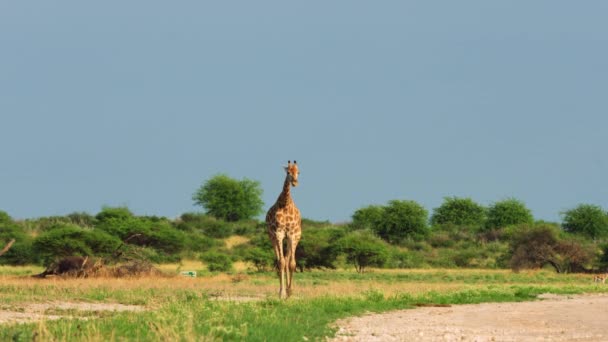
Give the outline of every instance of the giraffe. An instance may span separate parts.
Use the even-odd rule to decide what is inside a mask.
[[[285,168],[286,176],[282,191],[274,205],[268,211],[266,218],[266,222],[269,236],[271,240],[277,261],[279,279],[280,283],[279,298],[284,299],[292,295],[292,278],[296,268],[296,262],[295,253],[297,245],[301,237],[301,218],[299,209],[296,206],[290,194],[290,186],[294,187],[298,185],[298,178],[299,172],[297,163],[294,159],[293,165],[290,160]],[[284,247],[283,242],[285,238],[286,246]]]

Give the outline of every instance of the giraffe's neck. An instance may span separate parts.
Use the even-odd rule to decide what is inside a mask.
[[[279,197],[276,202],[279,207],[285,207],[292,203],[293,203],[290,193],[290,187],[291,185],[289,180],[289,176],[287,176],[284,182],[283,189]]]

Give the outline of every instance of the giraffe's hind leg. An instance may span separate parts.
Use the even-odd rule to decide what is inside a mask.
[[[295,256],[297,245],[300,239],[293,237],[288,239],[287,245],[288,251],[288,258],[286,267],[287,269],[287,296],[291,296],[293,292],[292,285],[293,275],[296,270],[296,256]]]

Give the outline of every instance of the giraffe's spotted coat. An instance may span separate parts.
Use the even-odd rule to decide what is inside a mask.
[[[285,298],[291,294],[292,288],[292,278],[296,268],[295,250],[301,237],[301,217],[300,212],[291,196],[290,190],[291,186],[297,186],[299,171],[297,163],[294,160],[294,163],[288,162],[288,166],[285,167],[286,175],[282,191],[274,205],[269,210],[266,216],[266,222],[268,230],[268,234],[272,242],[277,262],[280,281],[280,289],[279,294],[280,298]],[[286,247],[284,250],[283,243],[286,239]]]

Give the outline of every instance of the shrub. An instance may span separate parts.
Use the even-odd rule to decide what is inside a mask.
[[[206,209],[207,214],[230,222],[253,218],[262,212],[263,201],[261,200],[262,190],[259,182],[247,179],[237,180],[231,178],[223,174],[219,174],[206,181],[197,191],[193,196],[194,203]]]
[[[486,229],[497,229],[506,227],[511,225],[528,224],[532,224],[534,221],[531,211],[526,207],[524,203],[514,198],[510,198],[502,201],[497,202],[490,206],[487,213]]]
[[[427,266],[425,262],[423,254],[417,251],[404,251],[397,249],[393,249],[391,252],[387,261],[387,266],[391,268],[422,268]]]
[[[178,223],[176,227],[180,230],[187,231],[198,231],[203,233],[208,236],[220,239],[229,237],[234,233],[232,225],[225,221],[221,220],[209,215],[197,213],[186,213],[181,216],[181,222]]]
[[[229,272],[232,268],[232,261],[228,255],[224,253],[222,253],[215,251],[210,251],[205,253],[201,256],[201,260],[207,264],[209,271],[216,272],[214,271],[223,272]]]
[[[420,238],[427,235],[428,231],[427,223],[428,215],[427,210],[419,204],[413,201],[391,200],[384,209],[384,213],[381,222],[376,228],[376,232],[380,237],[389,242],[393,243],[402,241],[407,238]]]
[[[572,238],[562,238],[558,229],[550,225],[543,225],[534,226],[522,225],[513,233],[510,244],[510,249],[511,259],[510,266],[515,271],[526,268],[540,268],[546,265],[552,266],[558,273],[562,273],[574,271],[581,271],[592,262],[594,256],[590,247]]]
[[[371,205],[357,210],[355,212],[352,216],[352,222],[350,225],[351,229],[355,230],[359,229],[376,230],[380,225],[382,221],[384,214],[384,207],[375,205]]]
[[[82,228],[74,225],[65,224],[65,226],[56,228],[48,231],[38,236],[33,243],[33,248],[36,252],[38,258],[46,264],[58,257],[70,256],[74,255],[79,256],[107,256],[112,254],[121,243],[119,239],[102,231]]]
[[[486,212],[485,208],[471,199],[469,198],[446,197],[440,207],[434,209],[431,219],[431,224],[436,225],[450,225],[476,227],[480,227],[484,224]]]
[[[334,242],[345,234],[344,230],[339,228],[310,228],[304,230],[301,241],[299,243],[296,250],[296,257],[297,265],[300,270],[316,268],[335,268],[334,263],[339,255],[339,250]]]
[[[13,239],[15,239],[15,242],[9,250],[5,254],[0,257],[0,264],[18,265],[22,265],[34,262],[34,257],[32,253],[32,238],[24,232],[22,228],[12,222],[12,219],[7,215],[1,215],[5,212],[0,212],[0,249]]]
[[[586,204],[581,204],[574,208],[566,211],[562,213],[563,219],[563,227],[566,231],[587,236],[595,240],[601,238],[608,236],[608,214],[600,207],[596,205]]]
[[[347,261],[353,264],[358,273],[363,273],[367,267],[375,266],[382,267],[388,259],[388,249],[385,243],[369,231],[363,230],[359,230],[348,234],[338,240],[337,245],[341,252],[345,254]]]
[[[94,218],[100,223],[104,223],[110,220],[125,220],[134,217],[133,213],[126,207],[109,207],[105,206]]]
[[[250,247],[245,251],[244,261],[251,263],[255,267],[258,272],[262,272],[268,270],[275,263],[276,259],[274,252],[270,249],[264,249],[257,247]]]
[[[177,253],[181,251],[185,245],[185,236],[183,232],[172,227],[167,221],[148,218],[123,215],[106,217],[99,221],[96,230],[102,230],[124,241],[128,239],[128,243],[143,246],[149,246],[168,254]]]

